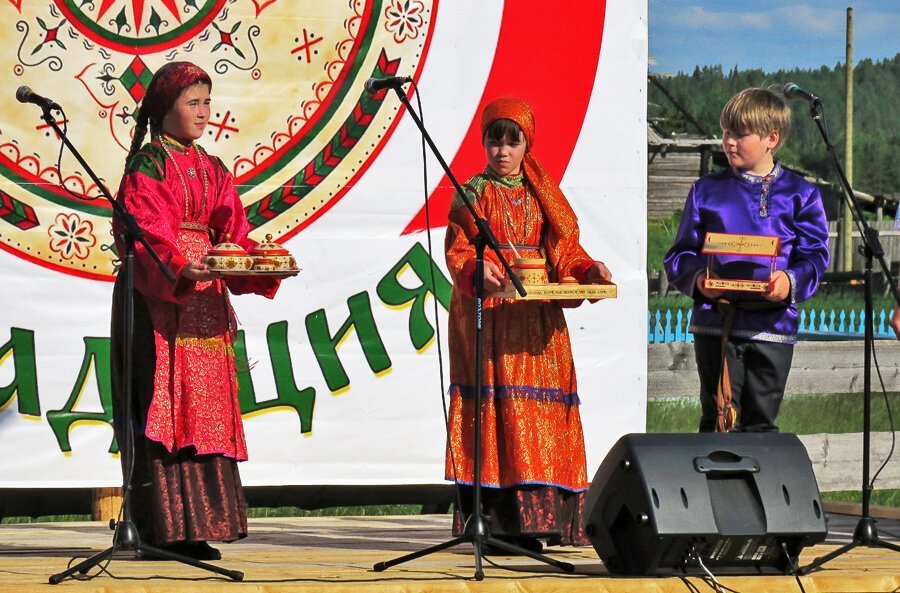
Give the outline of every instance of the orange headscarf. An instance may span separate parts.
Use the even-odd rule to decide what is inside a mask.
[[[484,108],[481,121],[481,134],[483,139],[486,130],[490,124],[499,119],[507,119],[513,121],[520,127],[524,134],[526,142],[526,150],[530,151],[534,143],[535,119],[530,106],[524,101],[509,97],[503,97],[494,100]]]
[[[565,237],[577,228],[577,217],[557,184],[547,173],[531,151],[534,144],[535,120],[531,107],[524,101],[510,97],[501,97],[489,103],[483,110],[481,122],[481,138],[490,124],[499,119],[507,119],[513,121],[521,128],[526,140],[526,153],[522,163],[525,178],[535,191],[550,225],[558,237]]]

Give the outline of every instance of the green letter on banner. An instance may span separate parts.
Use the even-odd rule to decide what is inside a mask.
[[[112,425],[112,412],[110,370],[110,338],[85,337],[85,354],[80,372],[68,400],[62,409],[46,412],[47,419],[62,451],[70,453],[69,431],[76,422],[100,422]],[[94,370],[99,396],[103,412],[74,412],[84,391],[88,376]],[[114,436],[109,451],[113,453],[118,452],[118,445]]]
[[[255,392],[250,371],[250,366],[246,350],[243,330],[239,330],[233,345],[234,357],[234,361],[238,385],[238,396],[240,409],[242,414],[251,412],[256,410]]]
[[[349,385],[349,379],[338,356],[337,348],[346,337],[351,329],[355,329],[360,343],[371,370],[377,374],[390,368],[391,362],[376,326],[372,311],[368,293],[364,292],[351,296],[347,301],[350,312],[349,317],[332,337],[324,310],[320,309],[308,315],[306,319],[306,328],[312,347],[329,389],[333,392],[339,391]]]
[[[376,290],[377,294],[386,305],[400,307],[412,301],[409,322],[410,339],[417,351],[421,350],[431,341],[435,332],[425,313],[426,297],[430,294],[434,295],[445,310],[449,308],[452,285],[434,263],[420,243],[416,243],[386,275],[379,283]],[[422,281],[416,288],[407,288],[400,283],[399,276],[408,266]],[[432,272],[434,279],[432,283]]]
[[[0,409],[6,406],[11,400],[14,395],[18,395],[18,410],[20,414],[34,416],[41,416],[38,391],[34,341],[34,332],[18,328],[10,328],[10,341],[0,347],[0,366],[11,355],[15,375],[11,383],[4,387],[0,387]]]
[[[242,415],[279,407],[290,407],[298,413],[301,425],[301,433],[312,432],[311,423],[316,391],[311,386],[301,391],[296,388],[287,340],[288,322],[279,322],[269,325],[267,332],[267,339],[276,387],[277,398],[261,402],[256,401],[255,393],[249,371],[239,373],[239,398]],[[247,368],[246,350],[242,331],[235,345],[236,362],[240,368]]]

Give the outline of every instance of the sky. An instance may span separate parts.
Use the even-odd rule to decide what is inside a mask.
[[[767,72],[790,68],[817,69],[823,65],[831,67],[845,61],[846,34],[845,29],[847,7],[853,7],[854,33],[853,63],[868,58],[875,60],[894,57],[900,50],[900,0],[807,0],[791,1],[757,0],[750,2],[738,2],[731,0],[649,0],[649,37],[650,71],[657,74],[682,72],[691,73],[696,65],[721,65],[726,72],[736,65],[740,70],[760,68]]]

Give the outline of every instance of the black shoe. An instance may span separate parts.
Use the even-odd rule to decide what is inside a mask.
[[[221,559],[221,554],[219,550],[211,546],[206,541],[190,542],[180,541],[167,544],[155,545],[156,548],[196,560],[205,561]],[[135,554],[135,559],[146,561],[162,561],[169,560],[169,558],[158,555],[148,550],[138,550]]]
[[[184,545],[185,547],[185,542],[172,542],[174,543],[162,544],[150,544],[155,548],[177,554],[182,555],[186,555]],[[140,549],[135,552],[135,558],[144,561],[163,561],[170,560],[170,558],[158,555],[149,550],[144,549]]]
[[[205,541],[199,541],[197,542],[185,542],[187,545],[185,555],[198,560],[204,561],[221,559],[221,553],[218,549],[211,546]]]
[[[520,536],[515,539],[513,543],[522,548],[535,553],[541,553],[543,550],[543,545],[541,541],[535,537],[527,536]]]

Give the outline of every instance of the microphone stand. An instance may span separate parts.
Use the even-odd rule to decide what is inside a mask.
[[[128,550],[143,554],[177,561],[226,576],[236,581],[243,581],[243,573],[222,568],[142,542],[132,518],[130,496],[132,489],[134,442],[134,426],[130,419],[132,399],[134,305],[133,296],[133,267],[135,242],[140,242],[169,281],[174,283],[176,278],[148,243],[142,230],[132,215],[121,202],[113,198],[108,190],[70,142],[55,120],[48,105],[42,105],[43,113],[41,118],[53,129],[109,202],[116,216],[122,221],[124,228],[122,235],[125,245],[125,253],[121,270],[125,280],[123,344],[123,377],[125,397],[125,417],[124,442],[121,448],[123,475],[123,490],[122,521],[110,521],[110,526],[114,530],[112,546],[71,567],[64,571],[50,576],[49,583],[55,585],[77,573],[85,574],[91,568],[113,557],[117,550]]]
[[[477,231],[471,242],[475,248],[476,255],[475,280],[475,342],[474,451],[472,498],[472,513],[466,521],[462,535],[444,542],[392,560],[376,563],[373,567],[374,572],[381,572],[390,567],[449,548],[464,542],[473,543],[475,558],[474,580],[480,581],[484,579],[482,563],[486,545],[491,545],[517,555],[524,555],[568,572],[574,571],[574,566],[569,563],[555,560],[491,536],[489,524],[482,512],[481,501],[481,448],[482,356],[483,340],[482,331],[484,288],[484,257],[485,247],[489,247],[497,256],[519,295],[526,296],[525,289],[501,253],[498,242],[486,220],[478,214],[470,198],[457,181],[398,83],[392,87],[419,129],[428,145],[456,190],[463,199],[474,221]]]
[[[900,307],[900,291],[886,262],[878,231],[867,224],[862,209],[842,168],[827,134],[821,102],[817,99],[811,102],[810,113],[824,141],[843,190],[843,194],[861,233],[862,245],[859,249],[865,260],[864,277],[864,367],[863,452],[862,499],[862,515],[856,526],[851,542],[821,557],[817,558],[807,566],[800,568],[799,573],[804,574],[859,546],[885,548],[900,552],[900,546],[879,539],[875,521],[870,514],[870,500],[873,487],[870,481],[871,403],[871,361],[874,337],[873,286],[873,259],[877,258],[891,288],[896,302]]]

